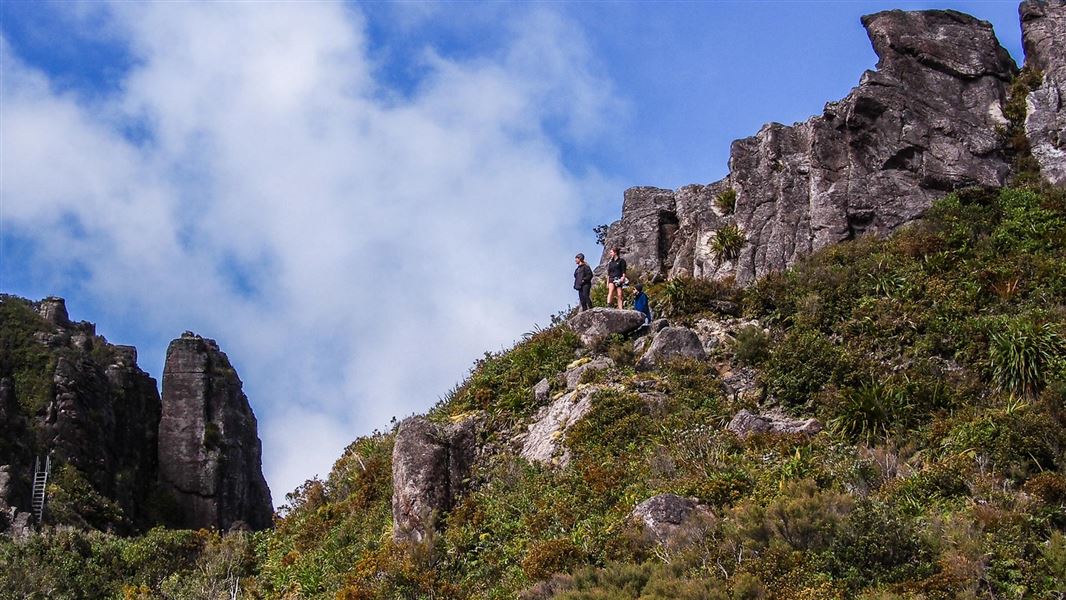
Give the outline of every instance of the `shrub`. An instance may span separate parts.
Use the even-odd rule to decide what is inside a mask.
[[[1038,324],[1027,318],[1017,318],[1006,321],[990,335],[989,359],[993,380],[1000,389],[1013,395],[1035,397],[1044,386],[1049,366],[1055,361],[1062,360],[1066,345],[1062,337],[1050,323]]]
[[[762,376],[769,394],[786,405],[796,406],[808,403],[812,396],[818,392],[833,379],[841,360],[841,351],[822,334],[808,330],[793,330],[771,353]]]
[[[680,317],[690,316],[709,309],[714,300],[731,300],[738,293],[729,282],[715,281],[690,277],[676,277],[648,292],[654,303],[656,315],[672,319]]]
[[[545,579],[555,573],[565,572],[582,561],[583,557],[579,548],[568,538],[561,538],[537,542],[532,545],[522,563],[522,568],[527,577],[533,580]]]
[[[741,249],[746,243],[746,237],[738,225],[734,224],[727,224],[716,231],[711,241],[711,249],[718,261],[731,261],[735,260],[739,257]]]
[[[857,389],[849,388],[842,391],[837,397],[830,410],[835,416],[829,419],[828,425],[831,430],[848,438],[870,444],[874,441],[887,435],[894,422],[904,419],[909,408],[906,390],[890,383],[878,382],[867,382]]]
[[[894,506],[866,501],[858,504],[841,525],[833,542],[830,546],[828,555],[831,571],[837,576],[848,581],[853,589],[859,589],[871,584],[889,583],[908,578],[916,579],[927,575],[934,571],[930,549],[922,542],[914,525]]]
[[[725,215],[732,215],[735,211],[736,206],[737,194],[735,190],[731,188],[729,188],[717,195],[714,200],[715,206]]]
[[[750,325],[738,330],[733,346],[734,355],[737,361],[742,364],[755,366],[765,361],[769,356],[770,337],[761,327]]]

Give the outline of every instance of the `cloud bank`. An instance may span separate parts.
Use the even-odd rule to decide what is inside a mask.
[[[564,148],[600,136],[621,108],[607,80],[600,76],[579,30],[555,13],[526,9],[499,23],[500,41],[476,56],[454,58],[427,46],[404,58],[417,76],[412,86],[396,86],[377,63],[361,12],[339,3],[127,3],[94,8],[85,22],[104,23],[134,58],[117,91],[93,98],[62,90],[44,73],[21,61],[3,41],[2,133],[3,230],[23,241],[29,260],[22,268],[59,289],[77,288],[81,297],[137,322],[147,336],[176,337],[175,324],[217,339],[238,366],[259,419],[266,473],[276,501],[314,473],[325,474],[346,443],[396,417],[427,409],[454,384],[482,351],[505,345],[572,300],[567,280],[575,250],[593,251],[580,219],[604,184],[595,173],[574,173],[564,162]]]

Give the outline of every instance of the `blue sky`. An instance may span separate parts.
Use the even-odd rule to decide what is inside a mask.
[[[725,175],[730,141],[754,134],[763,123],[802,121],[846,94],[877,61],[858,18],[883,9],[953,8],[992,22],[1003,45],[1022,62],[1016,2],[819,2],[285,3],[55,3],[9,1],[0,3],[0,101],[0,290],[32,298],[62,294],[74,319],[92,320],[111,341],[139,346],[142,368],[159,377],[167,342],[187,328],[218,340],[238,368],[259,420],[267,475],[276,499],[313,474],[324,474],[347,442],[404,415],[425,410],[457,382],[483,350],[501,348],[573,300],[567,281],[574,251],[596,254],[590,227],[618,218],[623,189],[637,184],[669,187],[713,181]]]

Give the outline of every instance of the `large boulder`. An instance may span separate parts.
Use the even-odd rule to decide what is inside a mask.
[[[746,437],[754,433],[791,434],[799,434],[812,435],[822,431],[823,425],[815,418],[801,419],[796,419],[780,413],[772,412],[761,414],[755,414],[745,409],[738,412],[732,419],[726,428],[741,437]]]
[[[656,334],[650,345],[636,365],[637,370],[650,370],[656,367],[661,362],[677,358],[691,358],[699,360],[705,359],[707,355],[699,338],[695,332],[685,327],[666,327]]]
[[[583,385],[558,397],[550,404],[538,412],[525,435],[520,455],[531,462],[564,467],[570,462],[570,454],[562,443],[565,432],[582,418],[591,410],[593,395],[604,387],[593,385]]]
[[[168,346],[162,385],[162,417],[159,423],[159,460],[160,482],[176,501],[179,510],[175,517],[176,525],[188,528],[209,528],[226,529],[242,523],[255,530],[271,527],[273,510],[270,493],[261,469],[261,444],[257,432],[257,422],[236,371],[215,341],[186,332]]]
[[[580,312],[568,320],[569,326],[579,335],[582,342],[586,345],[591,346],[614,334],[627,334],[637,329],[644,323],[645,317],[643,313],[633,310],[624,310],[601,307]]]
[[[676,548],[687,545],[702,538],[708,526],[713,523],[714,515],[710,508],[699,503],[697,499],[683,497],[673,494],[660,494],[647,499],[636,506],[631,513],[630,518],[641,524],[645,535],[650,541],[668,548]]]
[[[957,188],[968,186],[1001,186],[1011,171],[998,130],[1009,125],[1002,112],[1007,86],[1017,68],[995,37],[990,24],[957,12],[932,10],[917,12],[887,11],[861,19],[879,59],[877,70],[864,73],[857,87],[843,100],[827,104],[822,114],[796,125],[766,124],[756,135],[732,143],[728,176],[719,182],[671,190],[641,187],[625,191],[621,219],[610,226],[604,247],[621,247],[629,264],[653,278],[679,277],[732,278],[742,286],[771,271],[784,269],[814,250],[865,234],[883,235],[919,217],[936,199]],[[744,237],[734,256],[717,253],[712,241],[736,230]],[[724,212],[715,199],[724,194],[735,194],[735,210]],[[606,251],[597,272],[602,272],[607,259]]]
[[[436,424],[421,416],[415,416],[402,421],[397,429],[392,458],[393,480],[392,509],[393,513],[393,537],[396,542],[422,543],[435,529],[440,518],[450,510],[466,488],[476,455],[477,418],[469,418],[445,425]]]
[[[1021,3],[1019,9],[1027,65],[1039,69],[1043,74],[1042,85],[1028,94],[1025,129],[1033,156],[1037,160],[1043,176],[1053,184],[1066,186],[1066,0],[1028,0]]]

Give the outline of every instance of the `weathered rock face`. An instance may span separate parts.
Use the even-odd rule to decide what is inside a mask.
[[[758,415],[746,410],[740,410],[733,418],[727,426],[727,430],[731,431],[742,437],[757,433],[799,434],[812,435],[820,432],[823,428],[822,424],[816,419],[812,418],[806,419],[795,419],[782,414],[772,412]]]
[[[701,360],[706,359],[706,353],[700,340],[696,333],[690,329],[683,327],[666,327],[656,334],[649,346],[636,365],[637,370],[649,370],[655,368],[660,362],[678,358],[690,358]]]
[[[580,312],[569,319],[569,325],[580,337],[582,342],[586,345],[594,345],[605,338],[613,334],[624,334],[634,331],[644,323],[644,314],[634,310],[623,310],[600,307]]]
[[[674,494],[660,494],[647,499],[636,506],[629,517],[643,525],[644,533],[651,541],[669,548],[677,548],[702,538],[707,527],[713,523],[714,516],[712,511],[707,507],[698,503],[697,499],[678,496]]]
[[[123,532],[142,530],[154,524],[147,505],[156,483],[157,431],[160,415],[160,401],[155,380],[137,366],[135,350],[110,344],[96,333],[93,323],[70,321],[63,298],[51,297],[37,303],[7,296],[0,298],[6,343],[22,350],[14,356],[0,351],[0,453],[0,465],[6,465],[7,481],[0,493],[0,508],[15,516],[30,511],[30,486],[35,458],[51,454],[53,467],[73,467],[77,476],[122,510],[117,519],[91,520],[91,525]],[[76,515],[79,506],[70,506],[65,508]]]
[[[1033,156],[1040,166],[1042,175],[1052,183],[1058,185],[1066,185],[1066,0],[1049,0],[1035,1],[1029,0],[1021,3],[1019,9],[1027,65],[1035,67],[1043,73],[1043,84],[1027,96],[1027,113],[1025,128]]]
[[[270,527],[273,513],[270,493],[261,471],[261,444],[257,434],[257,424],[236,372],[215,341],[186,332],[169,345],[163,376],[162,416],[159,426],[159,476],[161,484],[172,494],[180,509],[177,524],[186,527],[227,529],[241,522],[255,530]]]
[[[842,101],[827,104],[822,115],[792,126],[773,123],[765,126],[754,136],[733,142],[727,179],[705,186],[686,186],[676,191],[636,187],[625,193],[621,220],[609,227],[605,247],[622,247],[628,263],[651,279],[686,275],[709,278],[733,277],[743,285],[769,272],[785,268],[812,251],[865,233],[883,235],[919,217],[935,199],[956,188],[973,185],[996,186],[1004,184],[1010,170],[997,129],[1008,125],[1002,111],[1008,83],[1017,68],[995,37],[990,24],[953,11],[888,11],[862,18],[879,60],[876,71],[866,71],[857,87]],[[746,240],[735,259],[715,255],[711,241],[724,226],[737,226]],[[726,216],[713,200],[728,188],[736,193],[735,212]],[[607,256],[606,251],[598,272],[602,273]]]
[[[586,415],[592,409],[592,396],[604,386],[586,385],[566,393],[556,399],[550,404],[539,411],[526,433],[520,455],[528,461],[564,467],[570,462],[569,452],[562,444],[563,436],[568,429]]]
[[[393,491],[392,500],[393,522],[393,538],[398,542],[421,543],[434,528],[441,517],[451,509],[463,492],[476,456],[476,419],[468,419],[444,426],[433,423],[424,417],[416,416],[404,420],[398,427],[393,452]]]

